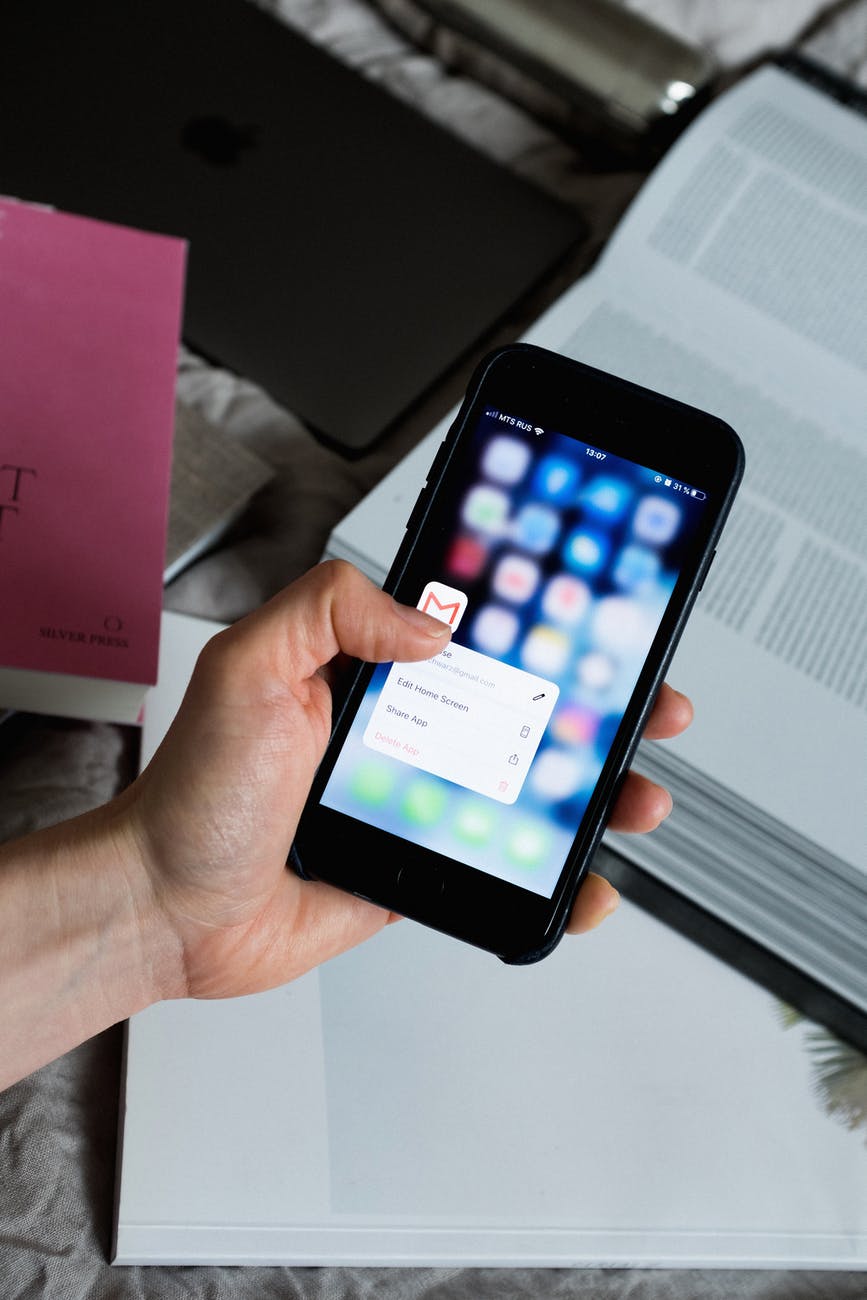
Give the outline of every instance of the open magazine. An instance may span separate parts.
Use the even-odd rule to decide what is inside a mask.
[[[867,515],[867,327],[867,119],[854,91],[842,99],[822,70],[795,60],[754,71],[702,113],[650,176],[592,271],[558,298],[524,338],[712,412],[733,425],[746,445],[746,476],[710,574],[668,676],[697,703],[696,721],[678,740],[641,745],[637,765],[673,790],[676,811],[653,835],[636,837],[607,833],[606,846],[816,982],[862,1023],[867,1015],[867,801],[864,796],[867,747]],[[325,554],[349,559],[382,582],[432,458],[453,417],[452,411],[332,532]]]

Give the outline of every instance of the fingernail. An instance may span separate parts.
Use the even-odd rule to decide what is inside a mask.
[[[598,907],[591,921],[583,927],[584,932],[594,930],[598,927],[616,911],[621,901],[621,897],[618,891],[609,884],[605,903]]]
[[[675,693],[688,708],[691,716],[694,715],[694,705],[690,696],[683,692],[678,690],[675,687]]]
[[[433,638],[440,639],[450,636],[451,630],[448,624],[416,608],[394,601],[395,608],[400,617]]]
[[[614,912],[620,904],[621,896],[618,890],[614,887],[610,885],[610,895],[603,914],[602,919],[606,918]]]

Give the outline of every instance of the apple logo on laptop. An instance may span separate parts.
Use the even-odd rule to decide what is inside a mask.
[[[182,129],[181,140],[184,148],[199,155],[209,164],[220,167],[237,166],[243,152],[256,144],[257,130],[256,126],[237,124],[222,116],[213,115],[192,118]]]

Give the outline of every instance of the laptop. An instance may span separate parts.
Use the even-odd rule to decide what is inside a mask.
[[[86,0],[47,8],[25,0],[7,0],[3,11],[4,71],[0,83],[0,193],[183,238],[190,241],[183,340],[196,353],[255,382],[304,421],[314,435],[351,457],[373,445],[559,263],[586,233],[580,217],[344,64],[251,0]]]

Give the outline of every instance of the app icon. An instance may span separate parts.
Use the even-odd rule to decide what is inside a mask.
[[[494,571],[491,582],[493,592],[501,599],[514,604],[523,604],[534,594],[540,579],[540,571],[538,565],[527,557],[516,554],[506,554],[499,561]]]
[[[485,566],[488,556],[488,549],[478,538],[463,533],[453,541],[446,558],[446,569],[457,577],[472,580],[479,576]]]
[[[579,470],[575,463],[560,456],[547,455],[540,462],[533,477],[533,488],[536,495],[554,504],[563,505],[572,501],[580,478]]]
[[[577,677],[582,686],[590,690],[600,692],[606,690],[614,680],[616,669],[614,661],[606,654],[600,651],[593,651],[582,656],[576,666]]]
[[[642,498],[637,507],[632,527],[636,538],[651,545],[662,546],[671,541],[678,529],[682,513],[680,507],[669,498],[653,495],[649,495]]]
[[[550,726],[553,737],[564,746],[577,746],[589,744],[595,737],[598,726],[598,714],[592,710],[575,703],[566,702],[555,713]]]
[[[512,648],[518,635],[520,627],[519,619],[513,611],[497,605],[489,604],[481,608],[474,619],[471,628],[471,638],[480,651],[494,657],[504,655]]]
[[[534,870],[543,862],[550,840],[550,833],[543,823],[535,821],[525,821],[518,824],[508,837],[505,848],[507,857],[519,867],[525,870]]]
[[[631,486],[620,479],[607,475],[598,475],[582,490],[579,500],[585,511],[609,522],[613,522],[622,518],[626,511],[633,494]]]
[[[545,624],[536,624],[528,633],[521,648],[521,664],[527,671],[549,678],[554,677],[564,669],[569,653],[570,642],[565,633],[559,629]]]
[[[509,509],[509,497],[501,490],[488,485],[480,484],[471,488],[463,502],[461,518],[465,526],[493,537],[500,536],[504,531]]]
[[[565,574],[560,574],[551,579],[545,587],[542,599],[542,609],[547,618],[556,623],[566,626],[576,626],[586,613],[591,597],[591,592],[586,583],[577,577]]]
[[[611,544],[607,534],[583,527],[580,527],[569,534],[563,549],[563,558],[568,567],[575,571],[590,575],[598,573],[605,565],[610,554]]]
[[[446,792],[440,784],[433,780],[415,780],[407,788],[401,802],[401,813],[406,821],[417,827],[430,828],[440,820],[445,809],[447,799]]]
[[[350,784],[350,794],[361,803],[370,808],[380,808],[386,803],[394,788],[394,774],[392,768],[386,763],[365,759],[360,762],[351,775]]]
[[[515,542],[523,548],[535,554],[544,554],[553,547],[560,531],[560,516],[556,511],[544,505],[531,503],[523,506],[519,511],[514,524],[513,535]]]
[[[657,578],[661,567],[659,557],[655,551],[643,546],[635,545],[626,545],[618,557],[612,575],[614,583],[623,590],[636,591],[649,588]]]
[[[431,580],[426,586],[418,602],[418,608],[450,626],[453,632],[457,629],[467,605],[467,595],[459,590]]]
[[[649,647],[656,630],[656,620],[651,611],[636,599],[624,596],[610,596],[600,600],[594,612],[592,628],[594,640],[599,648],[620,655],[636,655],[644,653]]]
[[[455,836],[463,842],[477,847],[488,843],[492,838],[496,824],[494,811],[480,801],[464,802],[457,810],[454,826]]]
[[[513,485],[519,482],[526,472],[531,456],[530,450],[525,443],[516,438],[508,436],[495,436],[484,451],[481,467],[484,473],[489,479],[502,484]]]
[[[538,756],[530,771],[530,781],[533,789],[539,797],[551,802],[559,802],[575,795],[585,783],[586,761],[580,754],[558,747],[550,747]]]

